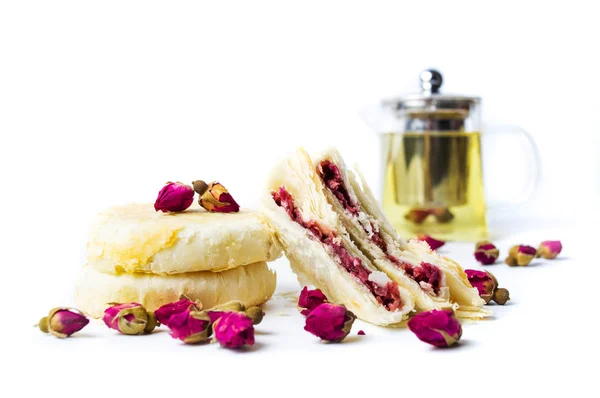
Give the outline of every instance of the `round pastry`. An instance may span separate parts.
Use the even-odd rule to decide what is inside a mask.
[[[274,260],[281,254],[281,249],[272,237],[272,232],[263,215],[259,212],[243,209],[236,213],[211,213],[201,209],[187,210],[180,213],[168,213],[156,212],[151,204],[130,204],[109,209],[99,214],[90,231],[87,263],[103,273],[119,274],[124,272],[131,273],[173,274],[190,272],[209,271],[217,272],[253,263]]]
[[[154,311],[162,305],[179,300],[182,293],[194,301],[199,300],[205,309],[233,300],[239,300],[247,307],[263,304],[271,298],[276,286],[276,274],[263,262],[253,264],[217,273],[209,272],[201,272],[162,276],[149,274],[129,274],[113,275],[103,273],[88,265],[82,268],[76,283],[75,292],[75,303],[78,309],[93,317],[101,317],[110,303],[121,303],[136,302],[142,304],[148,311]]]

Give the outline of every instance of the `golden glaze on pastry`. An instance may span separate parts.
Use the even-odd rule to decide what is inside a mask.
[[[209,271],[217,272],[253,263],[273,260],[280,256],[281,250],[272,237],[272,231],[260,212],[243,209],[238,213],[210,213],[201,209],[191,209],[181,213],[168,213],[156,212],[151,204],[130,204],[109,209],[100,213],[90,231],[87,263],[101,272],[115,274],[124,272],[131,273],[173,274],[190,272]]]

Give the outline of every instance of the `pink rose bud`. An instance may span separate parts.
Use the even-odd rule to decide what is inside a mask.
[[[537,250],[537,257],[542,257],[546,259],[555,259],[562,250],[562,245],[560,241],[556,240],[557,241],[546,241],[542,242]]]
[[[334,342],[341,342],[349,333],[353,323],[356,318],[354,314],[347,310],[345,306],[328,303],[324,303],[313,309],[307,316],[304,329],[323,340]]]
[[[41,319],[37,326],[38,326],[43,333],[50,333],[59,338],[66,338],[84,328],[89,322],[86,316],[77,310],[65,308],[54,308],[49,312],[48,316]]]
[[[171,336],[182,341],[187,344],[193,344],[208,340],[212,332],[210,319],[205,311],[199,311],[193,310],[194,305],[190,305],[187,310],[172,315],[168,320],[168,326]]]
[[[160,191],[154,205],[155,211],[170,212],[182,212],[188,208],[189,208],[193,201],[195,192],[191,186],[178,182],[168,182]]]
[[[310,290],[305,286],[304,286],[299,297],[298,304],[299,307],[302,308],[301,314],[306,316],[315,308],[321,304],[327,302],[327,297],[318,289]]]
[[[473,287],[477,288],[479,295],[487,304],[493,298],[494,292],[497,287],[497,283],[491,274],[486,271],[481,271],[470,269],[466,269],[465,272],[467,276],[469,281]]]
[[[509,258],[506,259],[507,264],[512,265],[527,266],[533,259],[536,255],[537,251],[534,247],[526,245],[516,245],[511,247],[509,251]]]
[[[179,301],[166,304],[157,309],[154,314],[156,319],[159,323],[169,327],[171,317],[178,314],[185,312],[189,310],[196,311],[200,311],[200,306],[196,303],[190,300],[186,297],[182,297]]]
[[[438,240],[428,235],[422,234],[417,236],[418,240],[426,242],[432,250],[436,250],[441,247],[447,242],[439,240]]]
[[[416,315],[408,322],[409,329],[422,341],[438,347],[448,347],[456,343],[461,337],[462,333],[462,329],[461,325],[451,310],[430,310],[432,311],[423,312]]]
[[[476,248],[474,253],[475,259],[479,262],[484,265],[489,265],[495,263],[499,256],[499,251],[493,243],[487,241],[483,241],[476,244]]]
[[[217,319],[213,326],[215,338],[223,347],[230,348],[239,348],[245,345],[253,345],[255,341],[254,338],[254,331],[253,322],[251,318],[240,312],[226,312]]]
[[[223,185],[217,182],[211,182],[205,192],[200,196],[199,203],[205,210],[212,212],[219,212],[223,213],[238,212],[240,207]]]
[[[136,303],[128,303],[124,304],[116,304],[106,309],[103,318],[103,320],[108,327],[128,335],[137,335],[152,332],[156,326],[156,318],[153,312],[147,312],[145,308],[140,304]]]

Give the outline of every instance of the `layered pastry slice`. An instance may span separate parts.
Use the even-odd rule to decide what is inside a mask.
[[[316,171],[310,158],[303,150],[299,150],[295,155],[284,161],[274,169],[268,182],[268,194],[264,199],[264,210],[276,232],[277,237],[283,246],[292,268],[302,285],[312,285],[322,290],[331,301],[345,306],[363,320],[379,325],[387,325],[399,323],[414,309],[414,301],[409,291],[400,286],[372,263],[352,241],[338,215],[327,201],[325,192],[326,188]]]
[[[415,240],[407,242],[400,238],[382,210],[362,176],[358,175],[347,169],[341,156],[336,150],[330,150],[315,161],[312,166],[325,187],[327,199],[339,217],[352,239],[373,263],[401,286],[407,289],[414,296],[417,310],[424,311],[433,309],[448,308],[456,309],[458,315],[475,318],[485,316],[488,312],[481,310],[485,302],[479,297],[477,289],[471,286],[463,270],[457,263],[432,251],[426,243]]]

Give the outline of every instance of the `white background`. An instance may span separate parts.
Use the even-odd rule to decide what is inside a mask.
[[[523,125],[535,138],[542,154],[543,179],[535,200],[525,206],[489,215],[506,232],[559,226],[597,219],[598,176],[600,64],[597,53],[600,30],[593,2],[374,2],[301,2],[5,1],[0,4],[0,123],[1,223],[3,300],[20,326],[38,318],[38,310],[70,301],[74,274],[81,265],[87,228],[93,215],[103,207],[133,201],[152,201],[166,180],[217,179],[225,184],[242,205],[254,206],[266,174],[277,158],[301,144],[312,150],[337,145],[351,162],[357,161],[375,186],[379,176],[379,140],[359,118],[358,109],[383,97],[418,91],[417,78],[422,69],[435,66],[445,75],[444,91],[482,96],[486,122]],[[533,361],[521,367],[515,353],[514,366],[469,362],[456,350],[445,354],[444,373],[434,367],[438,358],[418,359],[421,367],[429,360],[432,368],[414,368],[402,358],[402,345],[387,357],[359,354],[343,379],[332,355],[299,360],[274,354],[272,359],[295,365],[295,375],[283,366],[267,367],[268,356],[255,363],[246,355],[241,370],[233,357],[208,356],[199,351],[197,363],[187,358],[181,364],[168,353],[157,354],[151,364],[113,354],[115,365],[97,352],[88,355],[80,342],[82,363],[74,363],[61,374],[99,386],[124,371],[147,369],[146,377],[159,377],[166,364],[185,367],[191,373],[179,376],[189,382],[196,373],[205,379],[214,360],[235,374],[263,368],[267,373],[254,377],[251,389],[257,392],[274,380],[294,380],[298,391],[311,390],[309,380],[318,376],[317,385],[349,383],[360,378],[361,369],[385,367],[386,376],[372,382],[396,395],[409,385],[430,388],[437,383],[416,381],[431,371],[447,384],[450,374],[463,392],[488,377],[495,386],[507,386],[496,379],[531,373],[537,389],[544,374]],[[487,190],[497,196],[511,192],[506,182],[522,174],[528,160],[509,143],[499,140],[485,145]],[[48,363],[47,383],[59,369],[51,365],[64,351],[37,343],[33,357],[29,328],[22,347],[3,336],[2,343],[10,345],[11,360],[24,364],[15,379],[27,384],[41,375],[23,373],[33,363]],[[570,315],[544,310],[547,323],[554,323]],[[485,336],[488,345],[503,338],[500,331]],[[17,298],[36,312],[11,307]],[[548,334],[549,325],[539,322],[536,332]],[[322,370],[337,374],[331,384]],[[519,334],[511,331],[512,344],[518,345]],[[480,350],[478,358],[485,358],[486,347],[474,347]],[[550,348],[535,353],[552,357]],[[11,327],[5,318],[3,334]],[[344,351],[343,358],[352,357],[352,351]],[[531,314],[540,308],[526,307]]]

